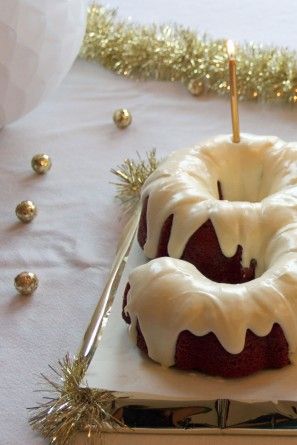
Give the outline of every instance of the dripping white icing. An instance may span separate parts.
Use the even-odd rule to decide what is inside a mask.
[[[289,239],[296,239],[297,224],[280,233],[269,248],[271,253],[276,260],[273,266],[260,277],[247,283],[233,285],[213,282],[204,276],[191,264],[182,260],[166,257],[156,259],[134,269],[129,278],[130,287],[125,310],[131,317],[130,333],[135,339],[137,319],[148,348],[148,356],[165,366],[174,366],[174,361],[176,342],[181,331],[188,330],[195,335],[202,336],[210,332],[214,333],[226,351],[235,354],[240,353],[244,347],[247,328],[259,336],[268,336],[274,323],[278,323],[282,328],[288,342],[290,353],[295,353],[297,344],[297,297],[296,293],[297,277],[297,262],[296,241],[294,250]]]
[[[263,242],[263,235],[268,238],[283,225],[283,213],[295,213],[296,209],[297,159],[297,145],[288,144],[275,137],[264,137],[242,134],[240,143],[233,144],[230,136],[219,136],[214,139],[190,149],[179,150],[171,154],[147,180],[143,189],[143,201],[149,195],[147,214],[147,240],[143,250],[148,258],[155,258],[161,229],[168,216],[174,215],[168,247],[170,257],[180,258],[189,238],[207,219],[211,219],[216,231],[221,249],[225,256],[229,257],[234,255],[239,244],[243,247],[243,266],[248,268],[251,258],[258,260],[257,275],[263,273],[263,268],[258,259]],[[221,181],[224,201],[218,200],[217,181]]]
[[[288,342],[291,355],[297,350],[297,158],[297,144],[287,144],[275,137],[261,137],[241,134],[241,143],[232,144],[230,136],[222,136],[196,147],[175,152],[150,176],[144,187],[143,199],[149,196],[147,216],[148,228],[148,238],[145,247],[145,254],[151,258],[156,255],[161,226],[172,213],[174,217],[169,244],[169,254],[173,257],[180,257],[189,238],[209,217],[215,228],[222,251],[227,256],[233,256],[238,245],[243,246],[243,265],[248,266],[252,257],[257,260],[256,279],[247,283],[233,285],[213,282],[204,276],[191,264],[174,258],[159,258],[135,269],[129,276],[130,288],[125,311],[131,316],[131,332],[135,334],[137,319],[147,344],[149,357],[166,366],[174,365],[175,345],[180,332],[187,329],[197,336],[213,332],[227,351],[234,354],[241,352],[244,347],[247,328],[259,336],[267,335],[275,322],[281,326]],[[217,180],[221,180],[225,201],[218,201]]]

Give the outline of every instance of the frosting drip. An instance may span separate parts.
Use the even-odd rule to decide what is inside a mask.
[[[136,338],[136,328],[137,320],[146,342],[149,357],[165,366],[174,366],[175,349],[178,336],[183,330],[188,330],[195,335],[202,336],[210,332],[215,334],[225,350],[233,354],[240,353],[244,347],[247,328],[259,336],[267,336],[275,323],[279,323],[288,341],[290,353],[296,352],[297,342],[297,300],[296,296],[297,274],[297,262],[296,241],[294,247],[289,239],[296,239],[296,225],[294,224],[277,235],[268,250],[273,255],[274,265],[260,277],[247,283],[233,285],[213,282],[204,276],[191,264],[182,260],[166,257],[156,259],[135,269],[129,276],[130,289],[128,293],[125,311],[131,318],[130,330],[132,337]]]
[[[145,256],[152,258],[156,257],[161,228],[168,217],[174,215],[168,247],[168,252],[171,257],[180,258],[191,235],[209,219],[211,220],[216,232],[221,249],[225,256],[232,257],[240,244],[243,248],[242,265],[247,268],[253,258],[257,259],[256,275],[260,276],[269,266],[269,259],[264,260],[262,252],[274,233],[293,220],[297,207],[297,176],[296,172],[297,146],[285,142],[275,137],[259,137],[261,136],[241,135],[241,143],[234,144],[229,136],[221,136],[190,149],[179,150],[171,154],[146,181],[141,199],[145,200],[149,196],[147,211],[147,238],[144,248]],[[221,184],[224,200],[219,200],[217,182]]]

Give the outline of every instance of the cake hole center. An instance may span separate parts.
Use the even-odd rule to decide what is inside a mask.
[[[270,194],[269,191],[263,191],[259,182],[252,184],[246,185],[243,183],[235,186],[228,181],[221,179],[217,180],[217,184],[218,200],[224,200],[234,202],[246,202],[255,203],[260,202]]]
[[[230,146],[207,149],[205,153],[205,164],[209,173],[211,178],[216,178],[217,182],[217,189],[216,198],[222,200],[253,203],[260,202],[268,196],[283,188],[283,181],[280,177],[280,171],[284,167],[276,164],[269,150],[256,150],[247,145],[243,147],[241,145],[236,151],[233,146],[231,151]]]

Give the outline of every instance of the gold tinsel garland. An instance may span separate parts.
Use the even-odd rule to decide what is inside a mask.
[[[142,160],[139,154],[137,160],[127,159],[119,166],[115,169],[110,170],[120,180],[113,184],[116,186],[117,190],[116,198],[120,200],[125,212],[131,213],[136,207],[140,199],[140,195],[142,186],[145,181],[156,168],[159,163],[156,158],[156,151],[152,150],[146,154],[146,159]]]
[[[194,80],[203,83],[204,89],[222,95],[228,94],[228,72],[226,46],[226,40],[222,39],[215,40],[205,36],[199,36],[194,32],[184,27],[176,25],[154,25],[146,26],[134,24],[117,18],[117,13],[113,10],[109,10],[98,4],[89,7],[87,26],[85,37],[81,50],[81,57],[91,60],[95,60],[104,66],[123,76],[139,79],[155,79],[169,81],[180,81],[188,85]],[[237,45],[236,56],[238,64],[238,75],[239,97],[245,100],[280,101],[290,103],[297,103],[297,60],[296,53],[283,48],[271,47],[265,47],[252,43],[247,43],[243,45]]]
[[[44,438],[49,439],[51,444],[60,445],[67,445],[75,433],[85,431],[89,437],[93,434],[101,433],[104,428],[111,428],[124,427],[125,425],[111,414],[113,405],[117,398],[111,391],[81,387],[80,384],[85,374],[88,365],[87,360],[81,357],[72,361],[68,355],[61,361],[59,361],[59,371],[50,366],[56,378],[49,378],[42,374],[46,387],[43,392],[48,394],[40,404],[29,409],[35,411],[29,421],[33,429],[42,435]]]

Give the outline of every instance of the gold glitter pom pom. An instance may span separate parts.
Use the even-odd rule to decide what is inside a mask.
[[[116,197],[120,200],[124,207],[124,210],[128,212],[133,211],[140,199],[141,188],[145,181],[156,168],[158,164],[156,157],[156,151],[153,150],[146,154],[147,158],[146,160],[142,160],[138,153],[138,160],[136,161],[130,159],[126,159],[123,164],[110,171],[119,178],[120,182],[114,183],[117,188],[117,192]]]
[[[39,281],[37,277],[34,273],[30,272],[22,272],[16,276],[14,281],[15,287],[18,292],[23,295],[29,295],[31,294],[37,289]]]
[[[15,210],[16,215],[21,222],[27,223],[31,222],[37,214],[37,210],[36,206],[33,202],[29,200],[25,200],[25,201],[20,202],[17,206]]]
[[[168,81],[179,81],[187,85],[193,79],[203,83],[207,91],[223,95],[229,95],[228,68],[226,46],[226,39],[213,39],[178,25],[140,25],[123,20],[119,20],[115,11],[107,9],[100,5],[89,6],[87,28],[80,54],[84,58],[97,61],[104,66],[121,75],[137,79],[154,79]],[[297,62],[296,53],[283,48],[269,47],[250,42],[240,45],[236,44],[237,80],[240,99],[270,101],[293,103],[297,103]]]
[[[127,128],[131,123],[132,121],[132,116],[130,112],[126,109],[119,109],[115,111],[113,115],[113,120],[117,127],[121,129]]]
[[[195,96],[201,96],[204,92],[204,83],[201,81],[197,79],[191,79],[187,86],[190,93]]]
[[[37,154],[32,158],[31,163],[31,165],[34,171],[39,174],[43,174],[47,173],[50,169],[52,165],[51,158],[46,154]]]

